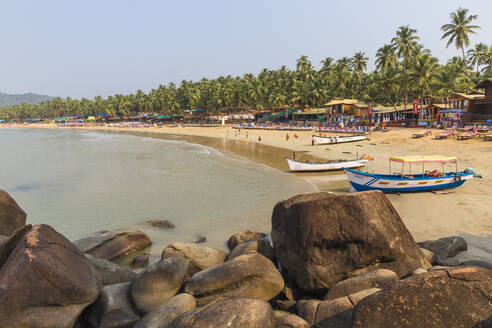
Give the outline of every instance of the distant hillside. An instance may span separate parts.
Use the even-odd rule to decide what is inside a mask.
[[[19,94],[8,94],[0,92],[0,106],[16,105],[24,103],[35,104],[52,99],[53,97],[31,93]]]

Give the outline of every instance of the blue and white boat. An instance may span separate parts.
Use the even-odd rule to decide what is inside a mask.
[[[391,171],[391,162],[398,162],[403,164],[401,173],[387,174],[374,174],[361,172],[351,169],[345,168],[346,174],[353,188],[358,191],[377,190],[385,192],[409,192],[426,191],[453,188],[463,185],[465,181],[474,178],[474,172],[469,169],[459,172],[456,170],[453,172],[443,173],[437,170],[429,172],[424,169],[425,163],[438,163],[442,164],[443,172],[445,163],[455,163],[457,168],[457,161],[455,157],[429,156],[408,156],[404,157],[390,157],[390,173]],[[403,174],[404,170],[405,164],[409,164],[411,172],[411,164],[422,164],[422,174]]]

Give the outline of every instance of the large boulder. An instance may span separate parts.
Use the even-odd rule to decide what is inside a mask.
[[[221,298],[210,303],[204,306],[185,313],[171,322],[166,328],[192,328],[196,327],[205,328],[227,327],[242,328],[274,328],[275,321],[274,316],[274,312],[269,303],[260,299],[252,298]]]
[[[264,238],[267,236],[265,233],[259,232],[254,232],[247,230],[248,231],[233,234],[233,235],[229,237],[227,244],[230,250],[234,249],[237,246],[248,241],[260,238]]]
[[[286,273],[290,281],[294,281],[306,292],[323,293],[339,281],[367,272],[379,269],[388,269],[393,271],[400,277],[406,276],[419,267],[428,268],[430,264],[417,245],[398,214],[384,194],[378,191],[364,192],[337,196],[324,192],[299,195],[277,204],[274,209],[272,217],[272,237],[276,256],[282,268]]]
[[[20,228],[26,224],[26,214],[9,194],[3,190],[0,189],[0,235],[8,236],[16,230]]]
[[[234,248],[228,256],[226,260],[229,260],[242,255],[252,252],[256,252],[261,254],[272,261],[276,260],[275,259],[274,251],[271,245],[269,240],[265,238],[259,238],[240,244]]]
[[[180,258],[171,258],[155,263],[139,273],[132,281],[131,288],[131,296],[139,312],[143,314],[150,312],[169,299],[176,295],[180,289],[187,273],[190,264],[188,260]]]
[[[131,281],[136,275],[136,273],[128,269],[122,267],[115,263],[89,255],[85,255],[89,261],[95,269],[98,279],[103,286],[116,284]]]
[[[199,306],[206,304],[220,297],[250,297],[262,299],[267,301],[271,299],[281,292],[284,286],[283,278],[273,263],[263,256],[257,253],[237,257],[218,266],[199,272],[192,276],[185,286],[185,292],[189,293],[195,297]]]
[[[130,328],[141,318],[135,313],[129,300],[129,294],[130,282],[116,284],[106,286],[102,289],[98,300],[87,309],[84,314],[86,324],[93,328]]]
[[[224,262],[227,255],[225,252],[212,248],[189,243],[173,242],[164,249],[161,255],[161,259],[176,258],[184,258],[190,261],[191,267],[190,269],[192,274],[218,265]]]
[[[367,297],[358,304],[355,309],[353,327],[362,327],[366,328],[379,327],[477,327],[481,324],[484,328],[483,322],[492,316],[492,271],[487,269],[475,267],[466,267],[452,268],[443,267],[432,270],[426,274],[419,274],[403,280],[399,284]]]
[[[93,267],[85,256],[68,240],[48,225],[36,225],[33,227],[27,226],[13,234],[10,239],[2,244],[0,251],[0,327],[72,327],[80,313],[90,304],[96,300],[99,294],[100,286]]]
[[[133,229],[120,229],[120,230],[96,232],[91,236],[75,241],[74,243],[83,253],[92,255],[96,257],[108,260],[115,260],[143,249],[151,245],[151,240],[149,236],[139,230]]]
[[[335,299],[340,297],[349,295],[366,289],[375,288],[387,288],[399,282],[397,275],[393,271],[385,269],[379,269],[377,270],[362,274],[339,282],[329,290],[324,299],[327,300]]]
[[[450,237],[441,238],[437,240],[429,240],[417,243],[420,247],[425,249],[433,253],[437,258],[437,260],[442,260],[456,256],[459,253],[467,250],[467,244],[466,240],[462,237],[454,236]]]
[[[186,293],[182,293],[177,295],[166,301],[160,305],[151,312],[145,315],[142,319],[137,322],[133,328],[157,328],[166,327],[170,323],[176,318],[185,312],[190,311],[196,308],[196,302],[193,296]]]

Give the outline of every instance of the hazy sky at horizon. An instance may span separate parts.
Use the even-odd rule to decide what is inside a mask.
[[[247,1],[213,0],[206,1],[110,0],[67,1],[63,0],[25,0],[7,1],[0,2],[0,37],[3,48],[0,54],[0,91],[10,93],[31,92],[56,96],[77,98],[132,93],[139,89],[147,92],[161,84],[189,79],[212,78],[222,75],[241,75],[245,73],[258,73],[262,68],[276,69],[283,65],[294,69],[296,59],[306,54],[317,68],[324,57],[349,57],[358,51],[363,51],[369,56],[372,70],[376,50],[385,43],[389,43],[399,26],[408,24],[417,30],[422,42],[443,62],[460,53],[454,46],[446,49],[439,26],[449,22],[449,14],[460,6],[479,16],[477,22],[482,28],[477,36],[472,37],[472,45],[478,42],[492,43],[492,1],[422,0],[408,1],[382,0],[366,1],[296,0],[251,0]]]

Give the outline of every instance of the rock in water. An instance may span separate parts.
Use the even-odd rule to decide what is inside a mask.
[[[430,240],[418,243],[419,247],[426,249],[431,252],[436,256],[437,256],[437,260],[444,260],[444,259],[456,256],[459,253],[467,250],[467,244],[466,240],[462,237],[456,236],[451,237],[441,238],[437,240]]]
[[[0,235],[8,236],[16,230],[20,228],[26,224],[26,214],[19,206],[11,196],[6,192],[0,189]]]
[[[234,249],[237,246],[248,241],[260,238],[264,238],[267,236],[265,233],[257,232],[252,232],[248,230],[248,231],[243,232],[234,234],[235,235],[230,236],[227,243],[230,250]]]
[[[190,311],[196,308],[196,302],[193,296],[189,294],[183,293],[179,294],[164,302],[151,312],[147,314],[132,327],[135,328],[157,328],[166,327],[170,323],[176,318],[185,312]]]
[[[185,292],[189,293],[195,297],[199,306],[206,304],[220,297],[252,297],[262,299],[267,301],[271,299],[281,292],[284,286],[284,282],[282,277],[277,269],[271,261],[257,253],[237,257],[218,266],[199,272],[192,276],[185,287]]]
[[[188,260],[180,258],[173,258],[158,262],[148,267],[137,275],[132,281],[131,288],[131,294],[134,302],[138,310],[144,314],[150,312],[166,301],[174,296],[178,292],[182,285],[190,264]]]
[[[0,263],[0,327],[72,327],[82,310],[97,299],[100,287],[94,269],[86,257],[68,240],[48,225],[35,225],[34,227],[26,226],[25,230],[18,230],[11,238],[16,239],[17,243],[6,241],[0,250],[0,257],[6,259]],[[4,248],[7,243],[11,252],[7,255]]]
[[[235,247],[228,256],[227,259],[229,260],[242,255],[246,254],[250,252],[256,252],[261,254],[275,263],[275,257],[273,249],[270,244],[269,240],[265,238],[261,238],[253,240],[241,244]]]
[[[207,305],[185,313],[171,322],[166,328],[193,328],[197,327],[204,328],[228,327],[241,328],[274,328],[274,312],[269,303],[260,299],[248,298],[237,298],[233,299],[227,298],[221,298]]]
[[[103,286],[116,284],[131,281],[136,275],[136,273],[128,269],[121,267],[115,263],[86,254],[87,259],[88,259],[95,269],[98,279]]]
[[[108,260],[114,260],[145,248],[151,245],[151,240],[149,236],[139,230],[131,229],[120,229],[120,230],[96,232],[93,236],[88,237],[75,241],[74,243],[83,253],[92,255],[96,257]]]
[[[216,266],[224,262],[227,254],[223,251],[208,247],[189,243],[173,242],[164,249],[161,255],[161,259],[176,258],[184,258],[190,261],[193,267],[191,271],[191,274]]]
[[[490,327],[483,323],[492,316],[492,271],[487,269],[475,267],[468,267],[450,268],[442,267],[427,274],[419,274],[403,280],[396,286],[367,297],[355,307],[353,328],[392,327],[434,327],[438,328],[461,327]]]
[[[98,300],[87,309],[84,313],[87,323],[92,327],[104,328],[123,327],[132,327],[140,318],[134,311],[129,301],[129,292],[130,282],[123,283],[105,286],[102,290]]]
[[[167,220],[150,220],[146,221],[146,223],[154,227],[166,229],[171,229],[175,228],[175,226],[174,224]]]
[[[324,292],[338,281],[381,268],[390,269],[400,277],[410,274],[417,268],[429,268],[430,264],[418,247],[396,211],[383,193],[378,191],[370,191],[337,196],[328,193],[312,193],[295,196],[276,205],[272,217],[272,237],[276,256],[281,266],[287,273],[289,280],[295,281],[304,291],[318,293]]]

